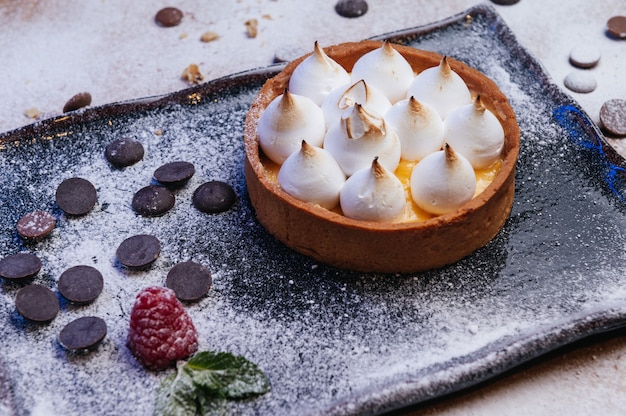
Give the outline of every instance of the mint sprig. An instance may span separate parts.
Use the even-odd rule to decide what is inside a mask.
[[[185,363],[179,366],[176,373],[166,378],[162,383],[158,391],[155,409],[155,416],[178,416],[217,415],[224,413],[224,405],[227,400],[239,399],[266,393],[270,388],[269,383],[263,372],[253,363],[243,357],[224,352],[205,351],[196,354]]]

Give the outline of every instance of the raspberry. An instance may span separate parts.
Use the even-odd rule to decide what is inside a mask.
[[[142,290],[137,296],[131,312],[128,339],[128,346],[136,358],[146,367],[153,370],[159,370],[164,369],[189,356],[196,352],[198,346],[196,330],[191,319],[180,302],[176,297],[173,290],[163,287],[149,287]]]

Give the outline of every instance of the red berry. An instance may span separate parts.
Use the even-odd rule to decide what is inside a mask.
[[[148,287],[140,292],[137,296],[131,312],[128,339],[128,346],[138,360],[146,367],[153,370],[159,370],[164,369],[189,356],[196,352],[198,347],[197,333],[192,321],[181,303],[176,297],[173,290],[163,287]]]

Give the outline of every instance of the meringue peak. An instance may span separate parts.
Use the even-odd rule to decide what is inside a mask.
[[[477,95],[474,101],[474,110],[481,113],[485,111],[487,109],[486,108],[482,99],[480,95]]]
[[[352,110],[347,111],[342,118],[345,124],[347,135],[349,139],[359,139],[368,134],[373,134],[377,136],[384,136],[386,133],[386,126],[383,118],[368,110],[357,102],[352,108]]]
[[[450,74],[452,73],[452,69],[449,64],[447,57],[448,56],[443,56],[442,60],[440,61],[439,68],[442,75],[446,77],[451,75]]]
[[[373,174],[375,178],[379,179],[384,176],[387,172],[384,168],[378,161],[378,156],[376,156],[373,161],[371,167],[372,174]]]

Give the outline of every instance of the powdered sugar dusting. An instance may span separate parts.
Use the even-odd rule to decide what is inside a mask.
[[[194,104],[175,104],[75,125],[68,131],[49,131],[54,140],[36,138],[0,151],[4,191],[0,198],[0,218],[9,230],[24,213],[43,208],[58,216],[57,227],[45,241],[26,247],[13,231],[0,236],[0,253],[31,251],[42,257],[44,268],[34,281],[56,290],[57,277],[67,268],[79,264],[93,265],[104,275],[104,291],[91,305],[75,306],[64,302],[57,318],[48,325],[31,325],[15,312],[14,300],[18,285],[3,281],[0,292],[3,362],[18,414],[151,414],[157,386],[169,372],[153,373],[140,366],[126,347],[129,313],[137,293],[146,286],[163,286],[168,270],[178,262],[192,260],[206,265],[213,274],[214,284],[206,299],[185,306],[199,332],[199,350],[231,351],[255,362],[267,375],[273,390],[262,397],[228,405],[229,414],[374,413],[468,385],[550,348],[556,342],[576,338],[576,327],[586,325],[588,315],[623,303],[625,208],[605,184],[602,160],[573,140],[581,131],[553,114],[562,101],[513,43],[502,43],[493,31],[494,21],[477,19],[468,27],[461,23],[414,40],[410,44],[447,53],[488,73],[510,98],[523,130],[515,206],[506,226],[489,245],[451,267],[424,274],[395,276],[365,275],[333,269],[289,250],[269,236],[256,221],[246,195],[243,173],[243,122],[260,83],[227,88]],[[153,170],[172,160],[186,160],[196,164],[196,174],[184,189],[176,191],[176,206],[162,217],[146,218],[136,215],[129,206],[134,191],[150,183]],[[110,331],[98,350],[85,355],[68,353],[57,344],[58,333],[69,320],[92,314],[104,318]],[[53,204],[56,185],[70,175],[84,177],[96,186],[99,201],[93,211],[81,218],[67,218]],[[126,271],[115,261],[115,249],[128,235],[151,233],[162,241],[162,254],[148,271]],[[230,183],[239,198],[233,209],[211,216],[197,211],[190,202],[195,187],[212,178]],[[103,155],[105,145],[124,135],[140,140],[147,151],[143,161],[122,170],[110,168]],[[573,325],[575,333],[563,335]]]

